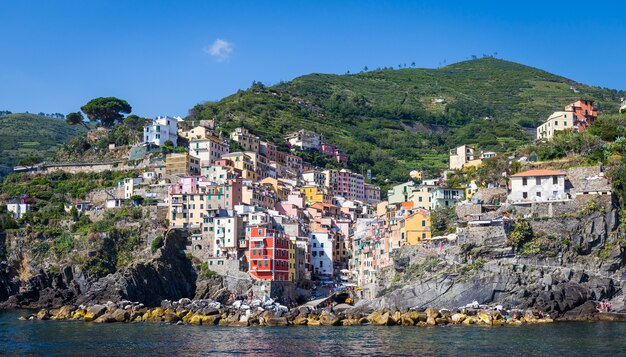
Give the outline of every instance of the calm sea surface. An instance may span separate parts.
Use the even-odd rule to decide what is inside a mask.
[[[18,321],[17,317],[25,312],[0,310],[0,355],[90,355],[113,356],[143,355],[147,356],[204,355],[302,356],[407,355],[435,355],[466,356],[489,355],[518,356],[615,356],[626,355],[626,323],[595,322],[591,323],[557,323],[546,325],[511,327],[480,327],[456,326],[429,328],[403,327],[291,327],[281,328],[253,327],[245,328],[159,325],[155,324],[114,324],[100,325],[74,321]]]

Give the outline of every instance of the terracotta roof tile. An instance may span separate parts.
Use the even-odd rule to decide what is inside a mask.
[[[530,170],[522,172],[512,175],[512,177],[525,177],[556,176],[565,176],[565,173],[560,171],[548,170]]]

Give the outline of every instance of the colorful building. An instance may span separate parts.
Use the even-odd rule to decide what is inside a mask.
[[[165,144],[165,142],[170,141],[175,148],[177,146],[178,132],[178,123],[183,119],[179,117],[171,117],[167,116],[165,117],[158,117],[149,124],[144,127],[143,134],[143,143],[161,146]]]
[[[300,188],[300,192],[304,195],[306,205],[311,205],[318,202],[325,203],[331,203],[332,197],[328,191],[324,188],[316,186],[305,186]]]
[[[248,256],[249,264],[249,274],[254,278],[259,280],[276,281],[290,281],[290,239],[280,232],[275,230],[260,226],[251,226],[246,229],[246,233],[249,243],[249,252]]]
[[[431,222],[430,213],[426,210],[422,209],[418,209],[413,211],[399,221],[402,239],[402,245],[418,245],[424,240],[431,237]]]

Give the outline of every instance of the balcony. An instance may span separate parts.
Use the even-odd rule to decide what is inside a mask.
[[[266,267],[264,266],[253,266],[255,267],[251,267],[251,271],[271,271],[273,270],[271,266]]]

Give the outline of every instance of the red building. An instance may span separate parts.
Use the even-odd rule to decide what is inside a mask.
[[[565,111],[572,111],[573,113],[574,124],[578,129],[578,131],[584,131],[588,127],[593,124],[598,115],[597,110],[594,106],[594,102],[590,100],[579,100],[565,107]]]
[[[347,159],[348,161],[347,155],[345,151],[333,145],[323,143],[320,148],[320,152],[321,152],[331,157],[337,161],[345,165],[347,164]]]
[[[275,230],[259,226],[253,226],[248,228],[247,232],[249,244],[248,256],[249,258],[249,274],[254,278],[259,280],[280,281],[289,281],[289,238],[282,233]]]

